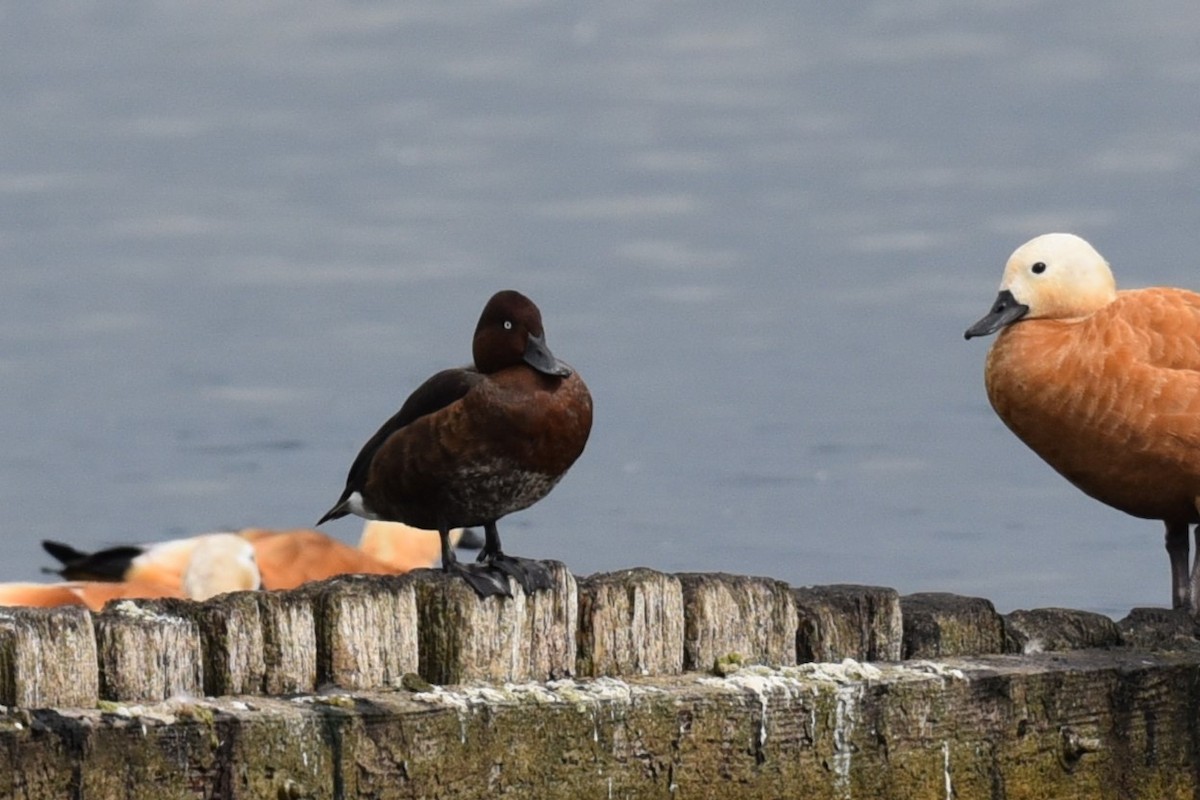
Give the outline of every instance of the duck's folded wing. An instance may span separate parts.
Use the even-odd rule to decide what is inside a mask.
[[[1200,294],[1173,288],[1154,288],[1124,293],[1104,311],[1111,313],[1111,332],[1106,343],[1115,358],[1130,359],[1121,387],[1122,401],[1138,412],[1146,414],[1144,424],[1158,436],[1162,446],[1183,445],[1177,456],[1193,460],[1200,451]]]
[[[370,463],[376,452],[391,435],[421,417],[429,415],[450,405],[463,397],[485,377],[474,369],[456,368],[441,371],[428,379],[411,394],[398,412],[386,422],[366,443],[351,466],[346,487],[360,489],[366,479]]]
[[[1105,338],[1108,345],[1125,343],[1132,346],[1131,356],[1147,366],[1173,370],[1190,370],[1200,372],[1200,294],[1184,290],[1171,288],[1151,288],[1121,293],[1116,300],[1096,316],[1096,323],[1110,332]]]

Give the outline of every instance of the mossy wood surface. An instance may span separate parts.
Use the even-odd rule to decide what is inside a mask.
[[[90,710],[14,711],[0,717],[0,796],[15,798],[499,798],[853,798],[1155,798],[1193,798],[1200,787],[1196,711],[1200,696],[1200,654],[1158,655],[1112,650],[1029,656],[1000,656],[874,666],[850,662],[783,668],[749,667],[723,679],[696,674],[650,679],[575,681],[409,692],[357,692],[295,698],[229,698]]]

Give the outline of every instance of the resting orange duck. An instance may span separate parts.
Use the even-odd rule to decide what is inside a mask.
[[[439,534],[395,523],[373,521],[365,525],[358,549],[317,531],[307,529],[279,530],[248,528],[233,534],[251,544],[266,589],[290,589],[310,581],[321,580],[341,574],[396,574],[435,564],[441,553]],[[44,549],[64,564],[56,573],[65,578],[87,581],[118,581],[180,588],[185,568],[197,545],[212,533],[151,544],[119,546],[87,554],[65,544],[49,541],[43,542]],[[463,530],[452,531],[453,543],[464,543]]]
[[[1163,521],[1171,571],[1173,607],[1200,611],[1200,558],[1188,574],[1189,525],[1200,520],[1200,294],[1172,287],[1117,291],[1109,265],[1085,240],[1071,234],[1054,233],[1038,237],[1016,249],[1006,265],[997,300],[989,313],[966,331],[966,338],[1000,332],[986,357],[985,382],[990,403],[1007,426],[1042,459],[1089,496],[1136,517]]]
[[[177,580],[167,582],[145,579],[118,581],[74,581],[51,584],[25,583],[0,583],[0,606],[55,607],[69,605],[84,606],[97,612],[110,600],[142,598],[186,598],[201,600],[226,592],[259,588],[261,580],[251,543],[237,535],[220,533],[198,536]]]

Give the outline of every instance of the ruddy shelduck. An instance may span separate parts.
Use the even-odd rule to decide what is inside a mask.
[[[231,534],[220,533],[197,537],[178,580],[164,583],[152,580],[98,581],[73,581],[51,584],[27,583],[0,583],[0,606],[54,607],[68,605],[84,606],[97,612],[110,600],[125,599],[184,598],[203,600],[226,592],[258,589],[261,582],[252,544],[244,538]]]
[[[1072,234],[1054,233],[1037,237],[1018,248],[1006,264],[997,299],[990,312],[966,331],[966,338],[999,333],[986,359],[985,382],[989,401],[1003,422],[1043,460],[1089,496],[1133,516],[1163,521],[1171,571],[1173,607],[1200,611],[1200,533],[1197,529],[1197,562],[1188,573],[1189,526],[1200,519],[1200,294],[1172,287],[1117,291],[1110,267],[1089,243]]]
[[[394,523],[371,523],[366,526],[358,549],[317,531],[308,529],[285,530],[248,528],[231,535],[251,545],[262,577],[262,587],[269,589],[290,589],[310,581],[321,580],[341,574],[396,574],[435,564],[441,550],[437,533]],[[123,545],[86,554],[65,543],[43,541],[44,548],[64,565],[53,572],[65,578],[86,581],[113,581],[159,585],[181,591],[184,571],[196,548],[215,533],[141,545]],[[455,528],[451,537],[453,544],[463,541],[463,530]]]

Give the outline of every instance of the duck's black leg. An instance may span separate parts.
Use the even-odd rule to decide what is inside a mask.
[[[542,590],[550,589],[553,585],[552,577],[548,569],[539,561],[506,555],[502,551],[496,521],[485,522],[485,543],[476,561],[487,564],[495,570],[518,581],[527,595]]]
[[[1195,553],[1194,560],[1190,575],[1189,586],[1189,597],[1190,603],[1188,607],[1193,617],[1200,618],[1200,524],[1195,528]]]
[[[1188,568],[1189,542],[1189,526],[1187,522],[1166,522],[1165,544],[1170,560],[1172,583],[1172,607],[1176,609],[1190,609],[1191,603],[1190,578]]]
[[[449,526],[442,524],[439,528],[443,571],[461,576],[482,599],[491,596],[512,597],[507,578],[502,574],[483,566],[472,564],[464,565],[458,561],[449,538]]]

